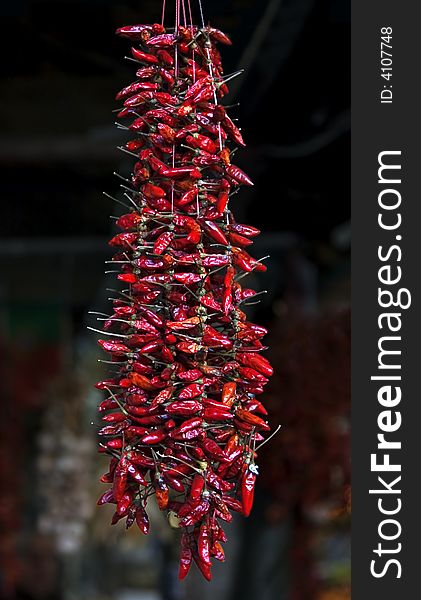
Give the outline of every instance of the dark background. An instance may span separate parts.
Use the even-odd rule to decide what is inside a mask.
[[[95,408],[98,398],[91,388],[100,372],[94,335],[87,335],[88,309],[104,309],[111,281],[103,273],[113,226],[108,216],[119,214],[119,208],[100,192],[115,193],[119,185],[111,173],[129,168],[115,148],[123,136],[113,125],[114,94],[133,79],[133,67],[123,59],[129,45],[113,35],[118,25],[161,20],[159,1],[63,0],[17,0],[1,3],[0,175],[2,205],[0,251],[0,330],[2,417],[0,424],[0,599],[149,600],[206,597],[217,593],[221,599],[334,600],[349,598],[348,488],[349,334],[349,119],[350,22],[348,0],[244,0],[204,2],[205,19],[230,34],[234,46],[222,48],[226,74],[243,67],[246,73],[232,82],[228,104],[241,103],[230,111],[239,120],[248,147],[238,153],[238,163],[256,183],[233,199],[232,208],[238,220],[263,229],[253,253],[256,257],[270,254],[267,274],[249,282],[252,287],[269,290],[250,316],[272,329],[268,341],[276,375],[266,398],[273,424],[282,423],[283,429],[262,453],[260,482],[253,517],[234,523],[227,548],[228,562],[217,569],[214,584],[204,587],[194,574],[185,586],[176,584],[177,547],[158,516],[149,540],[109,527],[107,508],[95,510],[94,503],[102,488],[95,482],[105,463],[95,453]],[[173,2],[167,2],[169,23],[173,18]]]

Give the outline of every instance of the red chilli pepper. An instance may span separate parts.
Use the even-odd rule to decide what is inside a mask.
[[[242,504],[243,513],[246,517],[250,515],[253,506],[255,485],[257,472],[253,464],[246,466],[243,473],[241,482]]]
[[[135,48],[132,48],[131,51],[133,57],[137,60],[141,62],[143,62],[151,64],[158,64],[158,58],[152,54],[146,53]]]
[[[149,519],[147,514],[143,506],[138,506],[135,517],[136,523],[141,532],[146,535],[149,531]]]
[[[127,529],[135,523],[144,535],[150,530],[147,506],[153,493],[159,509],[167,513],[170,525],[181,529],[180,579],[187,575],[193,559],[204,577],[210,581],[212,559],[224,561],[222,545],[227,539],[220,523],[232,521],[234,511],[250,515],[257,472],[255,451],[269,429],[264,405],[258,398],[272,373],[272,366],[261,354],[266,328],[250,323],[242,309],[245,300],[255,297],[256,291],[242,288],[242,274],[267,269],[261,262],[246,251],[259,231],[251,226],[236,223],[230,207],[230,195],[241,185],[252,185],[250,178],[232,162],[236,145],[245,145],[240,131],[220,101],[228,91],[217,44],[231,44],[228,36],[215,28],[179,25],[167,31],[162,23],[121,27],[117,33],[133,43],[132,55],[137,66],[132,81],[117,93],[117,118],[132,133],[123,148],[134,159],[123,189],[132,208],[115,221],[119,230],[108,243],[116,250],[111,262],[121,290],[100,320],[105,336],[98,344],[108,353],[113,375],[95,386],[105,393],[97,408],[104,425],[99,428],[99,452],[109,458],[109,469],[99,478],[110,487],[98,500],[99,505],[114,504],[113,525],[124,518]]]
[[[181,540],[180,564],[178,577],[182,581],[187,575],[190,569],[192,561],[192,552],[190,546],[189,540],[189,536],[187,533],[183,533]]]

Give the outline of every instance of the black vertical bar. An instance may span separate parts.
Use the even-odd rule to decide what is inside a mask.
[[[419,185],[421,175],[419,74],[421,52],[419,48],[421,4],[413,1],[369,0],[352,0],[352,133],[353,301],[353,401],[352,416],[353,438],[352,592],[354,599],[410,600],[421,597],[417,584],[421,571],[418,543],[421,533],[421,520],[419,514],[421,415],[421,401],[417,378],[421,363],[419,338],[421,334],[418,300],[420,293],[420,250],[421,232],[420,215],[421,197]],[[383,341],[383,347],[402,353],[384,355],[383,362],[394,368],[379,368],[379,339],[384,336],[402,338]],[[401,466],[401,471],[373,471],[370,462],[373,453],[378,464],[386,463],[386,453],[392,465]],[[390,291],[399,306],[379,307],[378,289]],[[399,290],[407,289],[411,295],[411,306],[401,309],[398,299]],[[387,54],[381,55],[381,42],[389,30],[381,28],[391,28],[390,49],[384,46],[384,50],[392,54],[390,66]],[[401,443],[401,448],[378,449],[378,434],[384,434],[386,442]],[[385,169],[380,173],[386,181],[379,181],[379,156],[380,152],[396,152],[382,155],[381,161],[401,169]],[[385,266],[380,276],[388,281],[397,277],[401,267],[401,280],[393,284],[379,281],[379,269]],[[394,229],[384,229],[378,223],[380,212],[383,224],[395,226],[401,214],[402,224]],[[381,208],[379,198],[382,204],[392,205],[401,198],[400,205],[395,209]],[[402,290],[400,305],[408,304],[409,294]],[[370,493],[370,489],[386,491],[385,484],[389,485],[390,493]],[[379,505],[385,510],[399,510],[393,515],[382,514]],[[388,381],[370,378],[379,376],[401,378]],[[379,402],[378,394],[382,385],[384,405]],[[385,316],[378,322],[382,313],[394,314],[389,321]],[[401,390],[401,402],[393,402]],[[390,332],[390,324],[398,330]],[[392,73],[390,79],[381,75]],[[386,433],[381,427],[393,430]]]

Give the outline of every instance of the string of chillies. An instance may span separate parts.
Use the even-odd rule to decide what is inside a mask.
[[[273,369],[261,353],[265,328],[249,322],[242,308],[257,292],[239,285],[244,274],[267,269],[262,262],[251,257],[246,250],[259,231],[254,227],[237,223],[228,207],[229,197],[242,185],[253,185],[248,176],[231,162],[234,145],[245,146],[242,135],[220,101],[228,91],[216,43],[231,44],[229,38],[218,29],[178,26],[168,31],[161,24],[120,27],[116,32],[132,42],[131,55],[137,65],[136,80],[116,95],[123,105],[118,115],[120,125],[133,135],[122,149],[134,159],[133,177],[122,185],[131,210],[116,221],[121,230],[109,243],[118,250],[112,261],[118,269],[117,279],[126,286],[113,300],[113,314],[103,316],[105,338],[98,343],[110,356],[114,371],[109,379],[96,384],[107,395],[98,408],[105,426],[100,429],[100,451],[111,456],[109,470],[100,480],[112,486],[98,499],[98,504],[115,504],[113,524],[124,518],[129,529],[135,522],[142,533],[149,533],[147,505],[153,495],[160,510],[167,512],[169,524],[181,530],[180,580],[186,576],[193,560],[207,580],[211,580],[211,559],[224,560],[222,544],[227,539],[221,524],[232,520],[232,511],[250,515],[257,472],[255,448],[269,429],[264,406],[258,399]]]

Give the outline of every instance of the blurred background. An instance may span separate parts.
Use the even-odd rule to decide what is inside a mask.
[[[229,104],[241,103],[230,112],[239,119],[248,147],[238,153],[238,163],[256,183],[233,198],[232,207],[238,221],[253,224],[264,231],[254,246],[253,256],[270,255],[267,274],[250,277],[249,286],[266,291],[260,304],[250,307],[250,318],[270,328],[268,355],[277,371],[264,398],[274,427],[282,423],[282,429],[262,451],[255,506],[251,518],[234,520],[229,529],[226,564],[216,564],[213,584],[203,583],[196,571],[182,585],[177,582],[178,542],[159,513],[152,515],[152,533],[145,539],[138,531],[109,526],[112,509],[94,506],[103,486],[97,482],[107,463],[96,451],[96,408],[99,398],[92,384],[103,375],[95,338],[85,330],[92,322],[87,311],[105,309],[112,281],[104,275],[104,261],[110,256],[107,241],[114,232],[109,216],[121,214],[117,206],[100,192],[116,193],[119,184],[111,172],[128,169],[126,161],[115,148],[124,137],[113,125],[114,94],[133,79],[134,69],[124,58],[129,44],[113,35],[117,26],[160,20],[160,0],[2,0],[1,5],[0,179],[2,202],[0,249],[0,394],[0,599],[7,600],[205,600],[218,596],[218,600],[345,600],[350,598],[349,487],[349,317],[350,265],[349,188],[350,10],[348,0],[204,0],[205,19],[232,36],[233,46],[222,48],[226,74],[245,67],[245,74],[233,81]],[[173,2],[167,2],[171,23]]]

